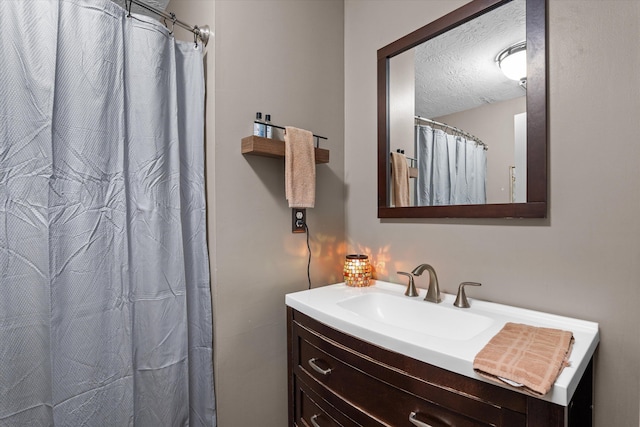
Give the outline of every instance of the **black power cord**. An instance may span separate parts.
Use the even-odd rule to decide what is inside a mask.
[[[308,278],[308,289],[311,289],[310,268],[311,260],[311,252],[310,243],[309,238],[310,240],[310,234],[308,226],[305,221],[304,225],[306,236],[306,240],[308,252],[307,276]]]

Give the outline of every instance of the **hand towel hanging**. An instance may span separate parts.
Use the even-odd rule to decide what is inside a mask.
[[[313,208],[315,204],[315,182],[316,178],[315,163],[315,153],[313,143],[313,134],[309,131],[293,127],[287,126],[285,132],[285,182],[286,198],[291,208]]]
[[[393,197],[393,202],[395,207],[403,207],[410,206],[409,177],[409,173],[406,156],[403,154],[391,152],[392,179]]]

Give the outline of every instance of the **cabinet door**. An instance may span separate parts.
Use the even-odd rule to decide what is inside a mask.
[[[316,427],[354,427],[358,426],[343,419],[343,424],[334,418],[341,418],[339,414],[337,414],[329,408],[325,410],[321,406],[324,402],[320,399],[313,399],[308,395],[303,388],[298,389],[298,394],[297,403],[298,401],[299,414],[296,420],[298,425],[302,425]]]

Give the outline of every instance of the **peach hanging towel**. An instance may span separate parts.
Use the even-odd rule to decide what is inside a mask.
[[[405,207],[410,206],[409,173],[406,155],[391,151],[392,177],[393,203],[395,207]]]
[[[313,143],[313,134],[309,131],[288,126],[285,129],[285,184],[286,198],[291,208],[313,208],[315,204],[316,177],[315,160],[315,153]]]

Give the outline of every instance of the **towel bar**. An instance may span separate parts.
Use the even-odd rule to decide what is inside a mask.
[[[319,139],[323,139],[326,140],[329,138],[322,136],[318,136],[320,135],[313,134],[313,136],[316,142],[315,147],[318,148],[319,148]],[[270,123],[269,126],[286,131],[286,128],[281,126],[275,125]],[[264,122],[256,121],[253,123],[264,124]]]

